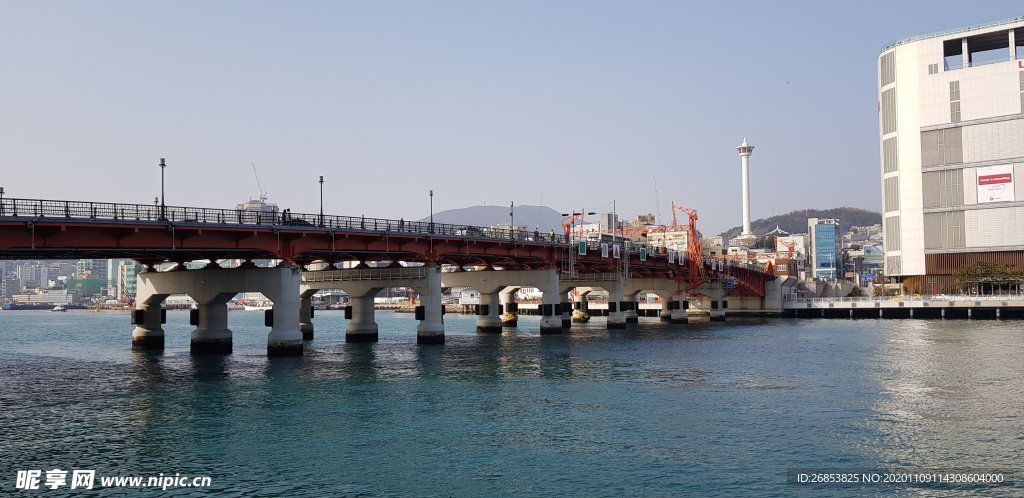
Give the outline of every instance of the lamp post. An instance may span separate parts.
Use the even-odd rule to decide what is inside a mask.
[[[510,239],[513,240],[515,239],[514,213],[514,201],[510,201],[510,227],[509,225],[510,232]]]
[[[161,169],[161,185],[160,208],[160,220],[166,220],[165,211],[165,196],[164,198],[165,190],[165,176],[164,171],[166,167],[165,158],[160,158],[159,166]]]
[[[323,198],[323,188],[324,178],[321,174],[319,177],[320,191],[320,216],[319,225],[324,227],[324,221]]]
[[[594,215],[598,212],[587,212],[583,211],[579,212],[574,212],[572,211],[568,213],[559,213],[563,217],[570,217],[570,216],[574,217],[579,216],[581,224],[585,224],[585,215]],[[570,242],[567,237],[566,243]],[[570,231],[571,234],[571,228]]]
[[[0,185],[0,215],[4,215],[3,214],[4,209],[3,204],[4,188]]]
[[[433,209],[433,189],[429,190],[430,206],[430,233],[434,232]]]

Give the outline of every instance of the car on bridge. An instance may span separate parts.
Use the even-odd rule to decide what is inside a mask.
[[[480,228],[472,226],[464,226],[456,230],[455,234],[457,235],[477,237],[484,237],[485,235],[483,231]]]

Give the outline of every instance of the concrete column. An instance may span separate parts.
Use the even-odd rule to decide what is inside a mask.
[[[375,321],[374,298],[380,289],[376,288],[366,294],[357,296],[350,294],[351,308],[351,317],[346,329],[346,342],[378,342],[378,327]]]
[[[626,323],[638,323],[638,313],[635,308],[637,305],[636,299],[637,293],[624,294],[624,299],[622,304],[626,304],[629,309],[622,312]]]
[[[502,324],[499,311],[499,295],[500,289],[488,289],[488,291],[477,289],[480,293],[480,305],[476,327],[478,332],[491,333],[501,333],[502,329]]]
[[[560,306],[561,312],[561,326],[563,329],[567,329],[571,328],[572,318],[573,303],[567,300],[567,296],[568,290],[560,290],[560,294],[563,298],[563,301]]]
[[[417,343],[422,344],[444,344],[445,340],[443,316],[442,291],[440,268],[436,266],[427,266],[427,281],[425,286],[415,288],[420,294],[420,305],[424,307],[423,319],[417,327]]]
[[[165,335],[162,326],[163,311],[160,305],[167,295],[149,295],[145,302],[138,302],[133,313],[133,321],[137,325],[132,333],[132,350],[164,350]]]
[[[725,321],[726,317],[725,313],[726,299],[715,299],[713,296],[710,303],[709,317],[710,315],[710,321]]]
[[[312,295],[316,293],[318,289],[308,289],[300,294],[299,303],[299,329],[303,336],[303,340],[312,340],[314,337],[314,326],[312,322],[314,313],[312,306]]]
[[[1008,33],[1009,33],[1009,50],[1010,60],[1017,60],[1016,46],[1015,35],[1015,30],[1010,29]]]
[[[543,285],[537,286],[543,292],[541,311],[540,334],[559,334],[563,332],[561,314],[559,309],[562,299],[560,293],[560,287],[556,268],[555,269],[535,270],[539,273],[545,274],[543,277]]]
[[[499,292],[499,299],[501,307],[504,313],[518,314],[515,304],[515,294],[519,289],[519,287],[507,287]],[[510,321],[503,321],[502,325],[506,327],[516,327],[518,322],[517,318]]]
[[[672,324],[684,324],[688,323],[688,313],[689,303],[685,298],[684,294],[680,293],[671,296],[672,308],[669,322]]]
[[[659,315],[659,320],[665,322],[670,322],[672,319],[672,311],[671,306],[673,295],[666,293],[664,294],[658,294],[661,301],[661,309]]]
[[[623,289],[624,284],[621,279],[614,282],[610,282],[606,283],[605,288],[608,292],[608,306],[607,329],[622,329],[626,328],[626,322],[624,314],[620,308],[624,293]]]
[[[273,319],[271,331],[268,335],[268,344],[267,348],[268,356],[297,356],[303,354],[303,333],[298,329],[299,319],[299,308],[296,302],[297,298],[291,302],[275,303],[273,307]]]
[[[232,331],[227,327],[228,321],[228,313],[226,304],[235,294],[221,293],[213,296],[197,304],[198,322],[191,335],[190,351],[194,354],[230,354],[232,350]]]

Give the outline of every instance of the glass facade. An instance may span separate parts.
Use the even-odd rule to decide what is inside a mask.
[[[842,267],[841,254],[839,247],[840,236],[838,224],[816,224],[814,228],[814,277],[835,281],[839,276]]]

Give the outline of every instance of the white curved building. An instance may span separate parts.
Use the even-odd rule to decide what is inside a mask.
[[[879,57],[878,91],[885,256],[885,275],[898,278],[909,292],[946,292],[953,283],[952,271],[959,267],[978,261],[1011,264],[1024,268],[1024,16],[1018,18],[903,39],[883,48]]]

